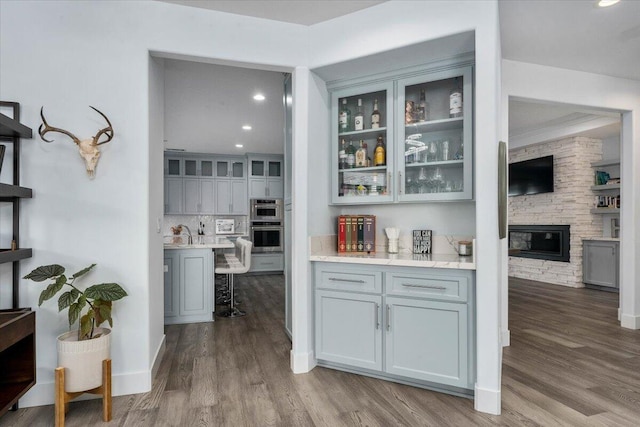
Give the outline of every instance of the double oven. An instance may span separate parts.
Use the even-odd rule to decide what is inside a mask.
[[[284,248],[283,205],[282,199],[250,199],[250,237],[253,244],[252,252],[259,253],[282,252]]]

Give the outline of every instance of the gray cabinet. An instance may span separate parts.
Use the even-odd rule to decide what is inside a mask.
[[[249,198],[284,198],[284,177],[283,156],[249,155],[248,160],[249,192]]]
[[[587,284],[615,288],[619,288],[619,242],[615,241],[601,240],[583,240],[583,282]]]
[[[246,179],[246,163],[245,158],[227,157],[222,158],[216,158],[215,163],[215,177],[219,178]]]
[[[251,255],[251,265],[250,272],[266,272],[277,271],[281,272],[284,268],[284,257],[283,253],[255,253]]]
[[[165,312],[165,324],[172,324],[211,321],[214,308],[212,301],[213,297],[212,287],[213,267],[213,251],[209,249],[188,249],[174,250],[165,250],[164,260],[165,264],[164,282]]]
[[[210,214],[214,212],[214,207],[215,201],[214,197],[215,191],[214,179],[194,178],[183,178],[184,203],[183,212],[185,214]]]
[[[316,353],[319,365],[331,367],[337,363],[339,368],[362,373],[373,373],[379,377],[397,381],[409,381],[413,384],[445,391],[455,390],[460,393],[469,393],[475,380],[474,313],[473,272],[458,270],[355,265],[334,263],[315,263],[314,281],[315,333]]]
[[[381,318],[380,309],[382,302],[382,297],[378,295],[358,294],[346,292],[323,290],[317,290],[315,294],[316,338],[316,351],[318,359],[363,368],[375,370],[382,370],[382,331],[380,323]]]
[[[248,215],[248,201],[246,180],[221,179],[217,178],[216,183],[215,195],[216,199],[215,208],[215,213],[219,215]]]
[[[168,177],[164,179],[164,195],[165,205],[164,214],[179,214],[183,213],[183,207],[184,203],[183,198],[183,178]]]
[[[331,199],[333,204],[347,205],[431,201],[471,200],[473,196],[472,154],[473,150],[473,69],[469,62],[452,63],[445,68],[433,69],[422,67],[407,69],[392,75],[388,74],[340,82],[329,87],[331,94],[331,160],[332,168]],[[343,150],[358,149],[366,144],[365,164],[344,165]],[[383,164],[375,156],[376,144],[380,140],[386,145],[386,158]],[[345,129],[338,121],[345,109],[350,111],[350,120]],[[363,111],[364,125],[356,126],[354,117],[357,111]],[[373,127],[374,123],[372,116],[375,106],[378,108],[380,119],[377,127]],[[454,108],[450,110],[450,99],[455,99]]]
[[[214,162],[212,158],[203,158],[196,157],[192,158],[183,158],[183,176],[188,177],[198,177],[211,178],[214,176],[213,165],[214,167]]]

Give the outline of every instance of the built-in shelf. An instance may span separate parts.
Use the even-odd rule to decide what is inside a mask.
[[[591,163],[591,167],[596,167],[616,166],[620,165],[620,159],[609,159],[607,160],[602,160],[594,162]]]
[[[593,214],[618,214],[620,213],[620,209],[618,208],[593,208],[589,211]]]
[[[0,263],[12,262],[32,257],[32,248],[22,248],[14,250],[8,249],[0,249]]]
[[[591,186],[591,190],[596,191],[602,191],[620,189],[622,185],[618,184],[606,184],[604,185],[599,185]]]
[[[383,134],[385,133],[387,128],[385,127],[381,127],[379,128],[369,129],[354,131],[342,132],[337,135],[340,137],[359,136],[366,137],[366,136],[378,134],[378,133]]]
[[[445,166],[443,167],[463,164],[464,160],[460,159],[461,160],[448,160],[444,161],[424,162],[406,163],[404,168],[426,167]]]
[[[454,118],[449,118],[436,120],[417,122],[405,125],[405,135],[411,135],[412,133],[431,132],[442,131],[456,129],[460,129],[463,127],[464,117],[458,117]]]
[[[387,169],[387,166],[375,166],[373,167],[361,167],[351,168],[341,169],[337,172],[339,173],[348,172],[364,172],[379,171],[383,171]]]
[[[32,138],[32,130],[28,127],[9,117],[5,115],[0,113],[0,137],[6,137],[11,138],[15,137],[22,138]]]
[[[0,183],[0,201],[4,201],[11,200],[17,198],[31,198],[33,193],[32,189],[13,185]]]

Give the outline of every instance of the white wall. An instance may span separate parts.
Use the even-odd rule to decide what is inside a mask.
[[[624,79],[507,60],[503,60],[502,101],[503,105],[507,105],[509,97],[518,97],[536,100],[564,103],[622,112],[621,169],[622,188],[621,195],[621,270],[620,281],[621,285],[620,300],[622,326],[634,329],[640,329],[640,247],[640,168],[640,81]],[[503,117],[502,136],[506,140],[508,133],[508,114],[505,110]],[[507,317],[508,311],[506,297],[502,305],[503,318]],[[503,296],[507,295],[507,283],[504,281]],[[505,324],[503,324],[503,334],[507,333]]]
[[[160,182],[162,144],[150,145],[159,135],[150,134],[150,112],[157,124],[157,112],[150,111],[149,76],[159,82],[159,75],[149,68],[149,50],[176,53],[230,61],[261,63],[284,67],[306,62],[306,27],[154,2],[100,2],[50,1],[4,2],[0,4],[0,98],[20,101],[23,107],[23,122],[36,130],[40,122],[38,111],[43,104],[49,124],[69,129],[82,137],[94,134],[104,121],[87,106],[94,105],[109,116],[115,130],[115,139],[102,147],[103,154],[94,180],[88,180],[74,144],[61,135],[55,135],[55,143],[47,144],[37,139],[24,142],[22,161],[22,185],[34,188],[34,198],[23,205],[22,216],[24,245],[34,247],[34,257],[21,264],[22,276],[40,264],[61,263],[75,271],[95,261],[99,265],[86,281],[116,281],[131,295],[114,307],[113,357],[114,395],[148,391],[151,384],[151,366],[163,336],[161,322],[162,298],[157,291],[162,279],[162,250],[154,244],[155,220],[162,210],[162,198],[150,184]],[[37,384],[21,401],[22,407],[53,402],[53,371],[56,365],[55,337],[67,329],[65,317],[58,314],[54,301],[37,310]],[[36,307],[41,286],[23,281],[21,305]]]

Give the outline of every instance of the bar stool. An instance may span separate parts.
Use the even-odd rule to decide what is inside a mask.
[[[226,274],[229,287],[229,308],[217,314],[218,316],[225,317],[237,317],[244,316],[246,313],[240,310],[235,306],[234,283],[234,275],[247,273],[249,271],[251,262],[251,254],[252,242],[239,238],[235,241],[236,249],[235,254],[225,254],[224,259],[220,258],[216,261],[215,274]]]

